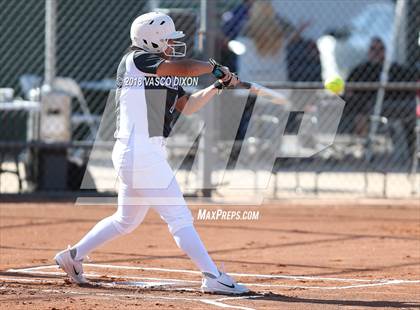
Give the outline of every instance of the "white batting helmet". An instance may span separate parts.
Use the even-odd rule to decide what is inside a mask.
[[[186,43],[178,41],[174,41],[170,45],[167,41],[171,39],[173,40],[181,38],[185,36],[182,31],[176,31],[174,23],[171,17],[163,13],[157,12],[151,12],[139,16],[132,22],[130,33],[132,44],[145,50],[152,53],[163,53],[168,56],[175,57],[181,57],[185,56],[186,48]],[[170,52],[166,52],[169,47]]]

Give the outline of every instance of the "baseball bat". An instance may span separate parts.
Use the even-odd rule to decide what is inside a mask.
[[[249,89],[250,92],[258,96],[262,96],[268,98],[273,103],[282,105],[287,103],[288,101],[287,97],[273,90],[256,83],[251,82],[241,81],[238,85],[237,87],[245,89]]]
[[[239,88],[248,89],[252,93],[258,96],[262,96],[270,99],[271,102],[275,104],[285,104],[288,102],[287,98],[283,95],[271,89],[265,87],[256,83],[243,81],[240,81]],[[214,66],[213,73],[217,78],[223,78],[224,73],[221,69],[222,65],[212,58],[208,61]]]

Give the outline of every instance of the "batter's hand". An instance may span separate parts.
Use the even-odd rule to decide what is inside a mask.
[[[238,76],[234,73],[230,73],[229,71],[229,76],[227,76],[219,81],[223,84],[224,88],[233,88],[237,86],[240,82]]]
[[[224,66],[223,66],[217,62],[212,58],[210,58],[209,61],[210,64],[214,66],[213,67],[212,74],[218,79],[224,79],[222,80],[228,79],[231,77],[231,73],[228,67]]]

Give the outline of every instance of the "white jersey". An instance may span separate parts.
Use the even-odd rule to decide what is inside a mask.
[[[173,83],[174,78],[170,77],[157,77],[156,73],[158,66],[165,60],[157,54],[149,53],[143,50],[135,50],[126,54],[121,61],[118,68],[117,77],[116,107],[117,119],[117,128],[114,137],[119,138],[127,139],[133,134],[137,137],[168,137],[174,124],[180,113],[174,108],[179,97],[186,95],[182,87]]]

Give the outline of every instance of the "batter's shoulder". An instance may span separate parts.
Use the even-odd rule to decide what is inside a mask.
[[[134,52],[133,58],[136,68],[142,72],[152,74],[156,74],[157,69],[160,64],[165,61],[159,54],[147,52],[148,51],[139,50]]]

